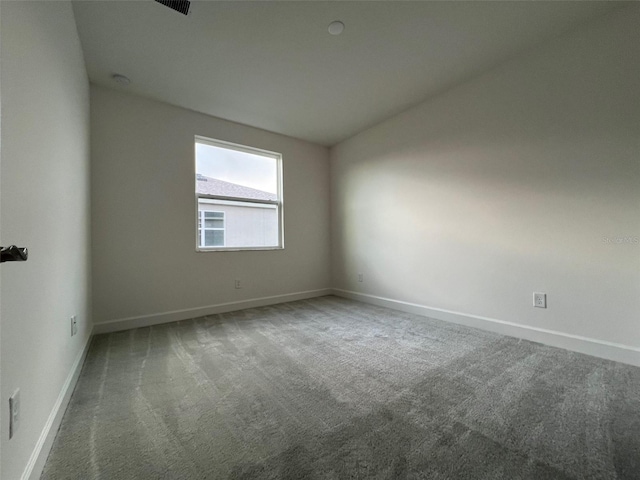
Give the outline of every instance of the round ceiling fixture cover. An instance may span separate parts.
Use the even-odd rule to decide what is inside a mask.
[[[331,22],[328,27],[328,30],[330,34],[335,35],[340,35],[343,31],[345,27],[344,23],[336,20],[336,21]]]

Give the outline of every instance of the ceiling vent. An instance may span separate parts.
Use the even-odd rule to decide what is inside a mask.
[[[191,1],[187,0],[155,0],[155,1],[168,7],[182,14],[187,15],[189,11]]]

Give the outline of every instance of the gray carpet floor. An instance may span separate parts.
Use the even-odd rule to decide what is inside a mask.
[[[41,479],[419,479],[640,479],[640,369],[499,335],[330,296],[321,298],[235,312],[95,337]]]

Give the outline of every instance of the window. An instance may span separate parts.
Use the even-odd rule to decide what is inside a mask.
[[[199,245],[204,247],[225,246],[225,241],[224,216],[224,212],[199,210],[198,230],[199,240]]]
[[[254,249],[272,249],[283,248],[282,160],[281,154],[196,136],[195,141],[195,189],[197,208],[197,251]]]

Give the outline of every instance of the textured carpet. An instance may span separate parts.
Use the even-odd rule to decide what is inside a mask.
[[[105,335],[96,336],[41,479],[419,479],[640,479],[640,369],[507,337],[330,296]]]

